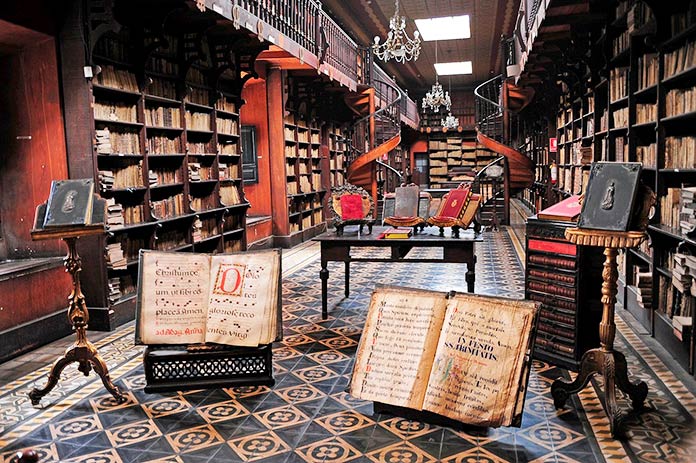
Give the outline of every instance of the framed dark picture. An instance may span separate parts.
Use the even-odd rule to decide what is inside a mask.
[[[255,126],[246,125],[241,127],[242,166],[242,176],[245,184],[258,183],[258,158],[256,144],[256,133]]]
[[[641,163],[596,162],[592,164],[586,194],[582,206],[582,210],[578,222],[578,227],[582,228],[615,231],[628,231],[630,226],[639,183]]]

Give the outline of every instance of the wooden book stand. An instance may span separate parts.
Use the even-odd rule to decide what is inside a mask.
[[[455,238],[459,238],[459,230],[468,228],[473,221],[475,233],[479,233],[481,228],[476,218],[481,199],[480,195],[471,193],[471,184],[461,183],[459,187],[448,192],[443,198],[435,215],[428,218],[427,224],[440,227],[440,236],[444,236],[444,227],[451,227]]]
[[[333,214],[333,223],[336,229],[337,236],[342,236],[344,226],[349,225],[360,225],[359,233],[362,233],[364,224],[368,226],[368,234],[372,234],[372,228],[375,221],[374,216],[374,203],[370,195],[363,188],[350,184],[345,184],[332,189],[331,198],[329,202],[330,208]]]
[[[395,188],[395,193],[391,196],[393,203],[391,207],[387,210],[387,197],[385,197],[384,216],[383,222],[394,227],[414,227],[414,234],[420,229],[421,233],[427,224],[428,213],[430,208],[431,196],[428,192],[420,192],[418,186],[414,184],[410,184]]]

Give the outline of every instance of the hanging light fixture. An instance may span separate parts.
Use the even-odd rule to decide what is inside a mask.
[[[447,117],[441,120],[441,124],[444,129],[453,130],[459,126],[459,122],[458,118],[452,115],[450,110]],[[449,93],[447,94],[448,98],[451,91],[451,76],[449,79]]]
[[[406,18],[403,16],[399,16],[399,1],[395,0],[395,14],[390,20],[390,28],[387,39],[384,43],[380,44],[380,36],[375,36],[372,50],[377,57],[386,62],[392,59],[398,62],[403,62],[417,59],[420,53],[420,48],[421,40],[419,32],[415,30],[413,40],[408,36],[405,29],[406,25]]]
[[[444,92],[442,87],[438,80],[438,74],[436,70],[436,81],[433,85],[430,92],[427,92],[422,101],[422,105],[424,110],[430,109],[435,112],[439,112],[440,107],[444,106],[448,112],[451,106],[451,102],[449,92]],[[437,64],[438,61],[437,56],[437,40],[435,46],[435,63]]]

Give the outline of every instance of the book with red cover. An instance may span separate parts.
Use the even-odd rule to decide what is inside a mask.
[[[580,196],[578,195],[574,195],[547,208],[541,211],[537,215],[538,219],[545,220],[552,220],[566,222],[577,222],[582,207],[579,202]]]
[[[465,186],[467,187],[454,189],[449,192],[444,199],[444,204],[441,204],[439,211],[436,215],[439,217],[451,217],[457,219],[459,219],[466,208],[471,197],[471,193],[470,186]]]
[[[364,218],[363,211],[363,204],[361,195],[357,194],[345,194],[340,197],[341,217],[342,220],[358,220]]]

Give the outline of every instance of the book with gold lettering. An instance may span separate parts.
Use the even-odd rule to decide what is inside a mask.
[[[365,325],[358,349],[349,391],[354,397],[414,410],[431,412],[470,425],[495,427],[520,425],[529,372],[538,304],[534,302],[462,293],[448,293],[387,286],[377,288],[372,295]]]
[[[258,346],[280,340],[282,334],[280,289],[281,283],[281,254],[279,249],[216,255],[141,250],[136,317],[135,343],[147,345],[213,343],[240,346]]]

